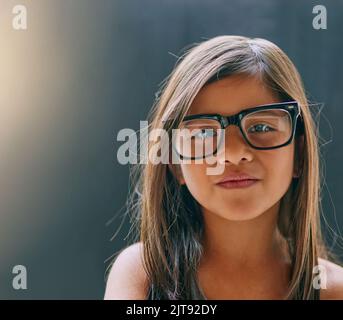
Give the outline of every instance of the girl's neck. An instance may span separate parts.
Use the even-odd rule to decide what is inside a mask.
[[[229,221],[219,216],[209,212],[203,211],[205,225],[203,242],[204,256],[208,260],[225,267],[236,268],[240,270],[245,267],[254,268],[280,260],[286,262],[290,262],[290,258],[286,241],[281,235],[277,226],[278,210],[280,206],[276,205],[257,218],[244,221]]]
[[[280,233],[277,224],[277,213],[278,207],[276,206],[255,219],[247,221],[229,221],[213,214],[204,212],[205,228],[203,243],[203,253],[198,270],[198,277],[200,286],[208,299],[233,299],[237,298],[268,299],[284,299],[287,295],[291,274],[291,261],[287,243]]]

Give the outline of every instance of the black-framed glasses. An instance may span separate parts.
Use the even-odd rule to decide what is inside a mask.
[[[225,116],[218,114],[198,114],[185,116],[173,136],[173,147],[181,159],[199,159],[216,154],[221,146],[225,136],[225,129],[230,125],[234,125],[238,126],[247,144],[255,149],[262,150],[267,150],[274,149],[286,146],[292,142],[296,133],[303,134],[303,122],[297,100],[279,103],[267,104],[258,106],[243,110],[236,114],[229,116]]]

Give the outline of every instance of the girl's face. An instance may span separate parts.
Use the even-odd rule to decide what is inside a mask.
[[[218,215],[229,220],[246,220],[255,218],[261,215],[269,209],[278,208],[279,202],[289,187],[293,176],[294,152],[294,139],[291,144],[277,149],[267,150],[256,150],[249,146],[245,141],[238,127],[231,125],[225,131],[225,149],[218,154],[216,159],[225,166],[225,170],[219,175],[208,175],[205,169],[214,164],[202,163],[180,163],[181,169],[179,181],[186,184],[190,192],[201,206],[203,211]],[[242,110],[256,106],[273,103],[281,102],[270,89],[266,87],[257,78],[240,75],[234,75],[204,86],[200,91],[193,102],[187,114],[214,113],[225,115],[232,115]],[[249,187],[241,188],[226,189],[217,185],[220,180],[228,174],[237,171],[247,173],[261,180]]]

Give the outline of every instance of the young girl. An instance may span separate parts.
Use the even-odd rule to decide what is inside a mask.
[[[165,129],[171,138],[173,129],[190,129],[192,133],[188,140],[195,144],[185,149],[177,134],[169,150],[184,160],[177,163],[147,163],[138,167],[130,209],[140,233],[134,244],[122,251],[113,264],[107,282],[105,299],[343,299],[343,267],[330,261],[321,233],[319,204],[320,192],[319,152],[315,125],[300,77],[294,65],[282,50],[271,42],[263,39],[238,36],[218,36],[196,45],[186,51],[168,79],[149,116],[149,129]],[[224,169],[218,174],[209,174],[208,168],[218,166]],[[204,148],[209,141],[213,143],[223,141],[211,149]],[[212,161],[195,162],[199,158]]]

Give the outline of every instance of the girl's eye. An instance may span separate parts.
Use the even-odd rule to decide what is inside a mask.
[[[276,131],[273,128],[267,125],[263,124],[259,124],[254,126],[253,126],[249,128],[248,132],[251,133],[259,132],[263,132]],[[251,129],[252,128],[254,129]]]
[[[215,137],[217,134],[215,129],[210,128],[206,129],[208,128],[204,129],[201,129],[192,136],[195,138],[204,139],[211,138]]]

